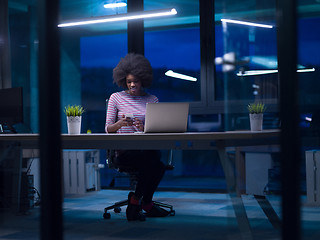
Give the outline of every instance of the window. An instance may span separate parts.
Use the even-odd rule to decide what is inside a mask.
[[[276,28],[273,21],[268,25],[274,28],[265,28],[225,22],[221,22],[221,20],[217,20],[216,31],[216,80],[215,84],[216,100],[225,100],[229,101],[238,100],[251,100],[278,99],[277,55]],[[251,23],[253,21],[249,19],[243,18],[243,20]],[[236,17],[234,19],[240,19]]]
[[[189,102],[200,101],[201,97],[200,88],[200,49],[199,28],[181,28],[177,29],[173,29],[153,31],[145,31],[145,55],[150,61],[152,65],[154,74],[154,82],[151,91],[156,94],[161,101],[176,101],[180,102],[185,101]],[[167,76],[168,72],[169,71],[191,77],[194,79],[187,80],[177,77]]]
[[[263,2],[259,1],[248,0],[240,5],[236,2],[224,1],[215,1],[215,24],[214,28],[215,34],[215,77],[212,92],[214,97],[211,101],[212,106],[221,106],[217,110],[224,114],[224,130],[228,130],[249,129],[248,113],[247,108],[248,103],[256,101],[265,103],[267,107],[267,112],[264,117],[264,129],[271,128],[276,128],[279,126],[278,113],[278,104],[279,91],[277,55],[276,8],[276,1]]]
[[[317,150],[320,143],[320,95],[319,93],[320,85],[319,81],[320,77],[320,58],[318,53],[320,49],[319,44],[320,39],[319,28],[320,20],[319,3],[315,3],[310,8],[305,2],[301,0],[297,2],[298,11],[297,28],[297,38],[298,44],[297,48],[298,60],[298,64],[297,69],[304,70],[297,73],[299,91],[297,95],[299,99],[299,109],[297,109],[300,117],[301,147],[299,151],[301,152],[300,176],[301,176],[300,192],[301,210],[303,217],[306,212],[310,211],[309,206],[315,206],[319,199],[318,191],[315,182],[319,168],[317,168]],[[302,230],[304,234],[302,239],[307,239],[307,235],[311,236],[316,233],[316,229],[307,227],[308,219],[304,218],[301,221]],[[320,217],[319,211],[313,215],[313,221],[319,223]],[[315,209],[310,210],[314,212]]]
[[[82,104],[86,109],[86,118],[83,123],[83,127],[82,131],[85,131],[89,129],[93,132],[104,132],[105,116],[105,99],[109,97],[114,92],[119,91],[118,86],[113,83],[112,73],[113,69],[118,63],[121,57],[125,56],[127,53],[127,33],[117,33],[119,34],[114,34],[99,36],[81,37],[80,41],[81,77],[81,94]]]

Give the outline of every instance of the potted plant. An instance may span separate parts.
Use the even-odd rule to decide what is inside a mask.
[[[264,113],[266,109],[265,104],[257,102],[253,103],[248,104],[247,108],[248,108],[250,120],[250,125],[251,131],[260,131],[262,130],[263,120],[263,113]]]
[[[71,134],[80,134],[81,130],[81,119],[82,115],[84,112],[85,111],[83,107],[79,105],[69,105],[65,107],[64,112],[66,115],[67,119],[68,133]]]

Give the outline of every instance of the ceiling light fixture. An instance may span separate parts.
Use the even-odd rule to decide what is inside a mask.
[[[167,76],[168,76],[181,79],[191,81],[197,81],[197,78],[196,78],[182,74],[173,72],[172,70],[168,70],[165,74]]]
[[[58,27],[67,27],[84,25],[102,23],[121,21],[148,18],[159,17],[164,16],[168,16],[177,14],[177,12],[175,8],[171,8],[173,9],[166,9],[158,10],[146,11],[130,13],[121,14],[106,16],[92,18],[73,20],[75,21],[70,21],[59,24]]]
[[[119,2],[117,3],[106,3],[104,4],[104,8],[108,8],[106,9],[110,8],[125,7],[127,6],[127,3],[125,2]]]
[[[262,75],[267,74],[276,73],[279,71],[277,70],[253,70],[249,71],[239,72],[238,71],[237,76],[249,76]]]
[[[279,71],[277,70],[253,70],[249,71],[239,72],[238,71],[237,76],[241,77],[246,76],[251,76],[262,75],[267,74],[276,73]],[[298,69],[297,72],[314,72],[315,70],[315,68],[311,68],[307,69]]]
[[[305,120],[309,122],[312,122],[312,118],[308,117],[305,117]]]
[[[222,22],[224,22],[238,24],[252,26],[266,28],[273,28],[273,26],[271,25],[261,24],[249,22],[235,20],[229,19],[221,19]]]
[[[315,70],[315,68],[310,68],[312,69],[298,69],[297,72],[314,72]]]

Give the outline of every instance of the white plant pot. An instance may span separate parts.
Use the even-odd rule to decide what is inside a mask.
[[[80,134],[81,130],[81,116],[69,116],[71,117],[67,117],[68,134]]]
[[[262,131],[263,119],[263,113],[259,113],[261,114],[249,114],[250,118],[250,127],[251,131]]]

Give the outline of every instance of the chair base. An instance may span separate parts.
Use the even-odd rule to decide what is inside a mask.
[[[112,218],[111,217],[111,215],[108,211],[108,210],[112,210],[112,208],[115,213],[120,213],[121,211],[121,207],[129,205],[128,204],[128,200],[125,200],[117,202],[116,203],[112,205],[105,208],[104,211],[103,218],[108,219]],[[160,207],[167,208],[169,213],[169,216],[174,216],[175,214],[175,210],[173,210],[173,206],[171,205],[156,201],[153,201],[154,204]]]

